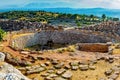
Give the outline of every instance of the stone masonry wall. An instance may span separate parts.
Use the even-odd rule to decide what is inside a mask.
[[[58,31],[47,31],[49,30],[45,31],[44,30],[42,31],[28,35],[23,36],[12,39],[11,44],[10,43],[11,47],[19,49],[22,49],[26,47],[38,44],[44,45],[47,44],[48,41],[53,41],[53,43],[68,44],[83,43],[105,43],[109,41],[111,41],[116,38],[112,37],[108,37],[110,36],[104,33],[96,33],[98,32],[94,33],[85,31],[84,32],[79,30],[74,30]]]

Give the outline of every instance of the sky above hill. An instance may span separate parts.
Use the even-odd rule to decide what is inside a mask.
[[[116,9],[120,9],[120,5],[118,4],[120,4],[120,0],[0,0],[0,9],[11,8],[51,8],[62,7],[77,8],[97,8],[95,7],[99,8],[97,7],[101,8],[105,8]]]

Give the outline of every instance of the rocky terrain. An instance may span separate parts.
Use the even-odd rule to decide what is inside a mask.
[[[42,27],[37,28],[33,26],[30,28],[23,29],[23,27],[20,27],[17,31],[13,29],[13,24],[11,28],[9,27],[11,32],[8,33],[5,41],[1,42],[0,49],[1,53],[0,54],[0,80],[120,80],[120,53],[119,55],[120,49],[120,43],[118,43],[120,39],[119,34],[119,22],[107,22],[100,24],[96,25],[93,27],[90,26],[86,28],[75,29],[75,28],[66,30],[60,27],[55,27],[48,25],[46,25]],[[32,30],[33,28],[36,29],[41,29],[39,30]],[[32,31],[29,30],[31,29]]]
[[[116,35],[120,36],[120,22],[102,22],[102,23],[91,26],[82,28],[85,30],[87,30],[98,31],[108,33],[113,33],[111,34],[118,36]]]
[[[4,62],[6,57],[4,53],[0,52],[0,80],[31,80],[26,77],[18,70],[11,65],[5,62]]]

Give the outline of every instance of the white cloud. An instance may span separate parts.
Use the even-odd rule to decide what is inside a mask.
[[[77,8],[89,8],[94,7],[109,8],[113,8],[120,9],[120,0],[0,0],[0,8],[3,7],[11,5],[23,6],[30,3],[53,3],[53,4],[57,2],[63,2],[67,4],[72,4],[72,6],[68,6],[68,7]],[[63,7],[66,6],[65,4]]]

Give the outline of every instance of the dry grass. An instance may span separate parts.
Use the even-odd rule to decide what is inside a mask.
[[[113,52],[113,54],[120,54],[120,49],[114,49]]]
[[[70,46],[62,48],[57,49],[58,54],[59,53],[70,52],[75,52],[75,50],[76,50],[74,45],[70,45]]]
[[[19,37],[28,35],[35,34],[33,33],[27,33],[25,34],[17,34],[11,37],[14,38],[12,39]]]
[[[112,49],[113,49],[112,55],[113,54],[120,54],[120,48],[118,47],[119,45],[119,43],[117,43],[109,47]]]

